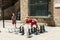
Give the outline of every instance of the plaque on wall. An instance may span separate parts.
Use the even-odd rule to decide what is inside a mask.
[[[60,2],[54,2],[54,7],[60,8]]]

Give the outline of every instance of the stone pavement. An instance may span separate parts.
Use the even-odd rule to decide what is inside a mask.
[[[1,28],[4,27],[2,25],[2,21],[0,21],[0,31],[1,29],[0,36],[0,40],[60,40],[60,27],[49,27],[45,26],[45,28],[47,32],[39,34],[40,35],[35,35],[33,34],[31,38],[27,38],[24,34],[23,36],[21,35],[19,34],[21,33],[17,33],[17,35],[15,32],[11,33],[8,32],[8,28],[14,27],[13,26],[11,23],[11,21],[5,21],[5,28]],[[17,23],[17,27],[19,27],[20,23],[18,21]]]

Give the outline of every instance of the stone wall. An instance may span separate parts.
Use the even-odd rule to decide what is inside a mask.
[[[14,6],[13,6],[11,7],[10,7],[4,10],[4,18],[7,19],[11,19],[12,14],[14,11]]]
[[[28,15],[28,0],[20,0],[20,10],[21,14],[20,17],[21,15],[21,20],[24,20]]]
[[[53,12],[55,24],[56,26],[60,26],[60,7],[58,8],[54,7],[54,14]],[[54,0],[54,4],[56,2],[59,2],[60,0]]]
[[[51,17],[47,18],[49,17],[45,18],[41,17],[43,18],[40,17],[37,17],[37,19],[35,15],[35,17],[38,21],[40,23],[44,23],[45,26],[45,24],[51,26],[55,26],[55,25],[53,14],[53,10],[54,12],[53,7],[54,3],[53,5],[54,0],[50,0],[48,7],[49,5],[49,12],[51,12]],[[32,18],[34,18],[33,15]],[[31,16],[30,15],[30,17],[31,17]]]
[[[56,26],[60,26],[60,7],[56,7],[58,8],[54,7],[55,3],[54,5],[55,2],[59,2],[60,0],[52,0],[51,4],[52,3],[51,7],[52,7],[51,11],[52,10],[53,19],[52,24],[56,24],[54,25]],[[54,23],[53,22],[54,20]]]
[[[16,2],[14,6],[14,11],[17,12],[20,8],[20,0]]]
[[[11,19],[11,17],[13,12],[16,12],[18,10],[20,5],[19,4],[20,4],[19,1],[16,2],[15,5],[12,6],[6,9],[4,9],[4,17],[5,19]],[[1,15],[3,15],[2,13],[2,11],[0,12]],[[2,16],[0,17],[0,19],[3,19]],[[1,10],[1,9],[0,10]]]
[[[50,25],[60,26],[60,8],[55,8],[54,6],[54,2],[56,2],[60,1],[60,0],[51,0],[50,4],[49,5],[49,11],[51,12],[52,18],[45,18],[47,19],[43,18],[38,18],[37,20],[39,21],[47,24]],[[7,9],[5,9],[4,13],[5,11],[5,16],[7,19],[8,15],[11,16],[11,13],[14,12],[19,9],[19,4],[20,6],[20,10],[21,14],[20,17],[21,15],[21,20],[23,20],[27,17],[28,17],[29,12],[28,9],[29,9],[28,6],[28,0],[19,0],[19,2],[18,2],[13,6]]]

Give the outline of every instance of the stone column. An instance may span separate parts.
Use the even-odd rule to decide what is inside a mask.
[[[21,20],[24,20],[28,15],[28,0],[20,0],[20,10],[21,16],[20,14],[21,18],[20,16]]]
[[[60,7],[54,7],[54,18],[55,24],[56,26],[60,26]],[[54,0],[54,6],[56,2],[60,2],[60,0]]]

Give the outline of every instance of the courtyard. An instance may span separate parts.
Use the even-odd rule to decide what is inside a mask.
[[[0,40],[60,40],[60,34],[59,36],[60,32],[60,27],[51,27],[45,26],[45,30],[48,32],[43,33],[38,34],[40,35],[34,35],[33,33],[31,38],[28,38],[24,35],[22,35],[19,33],[16,34],[15,32],[11,33],[7,32],[9,31],[7,30],[13,26],[10,20],[8,21],[7,19],[5,22],[5,27],[4,29],[2,25],[3,23],[1,19],[0,22],[0,32],[1,30],[0,35]],[[17,22],[16,26],[19,27],[20,23],[20,21],[17,21]]]

